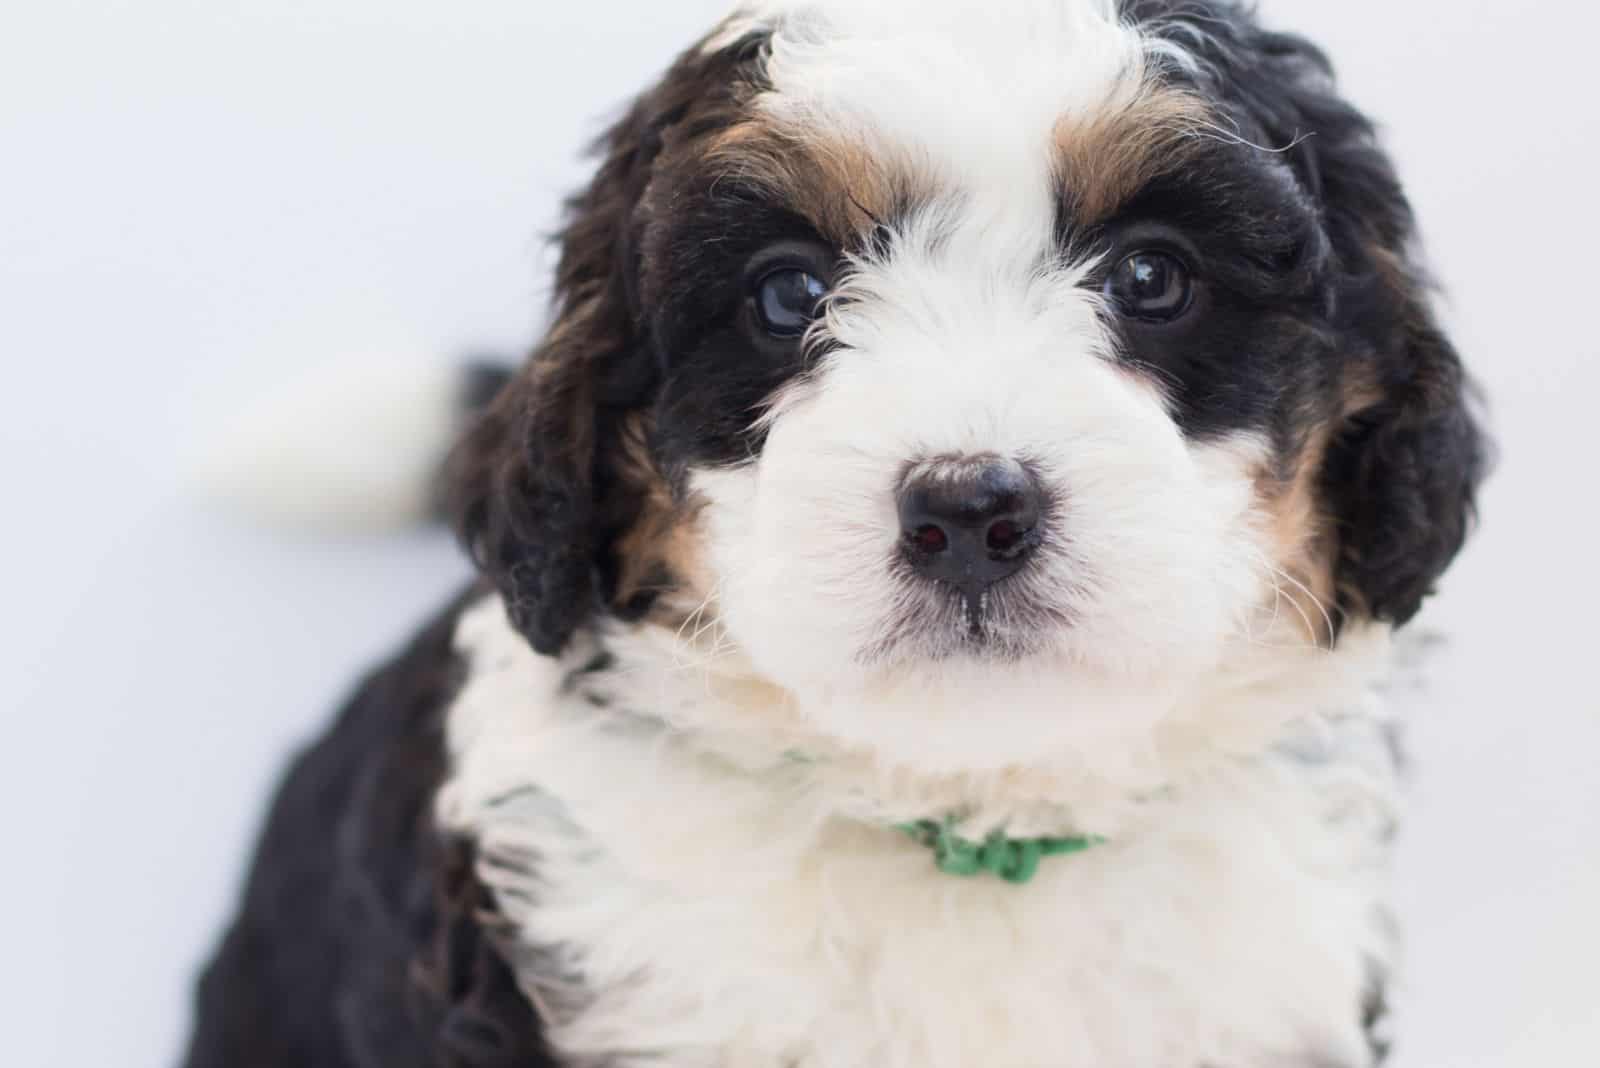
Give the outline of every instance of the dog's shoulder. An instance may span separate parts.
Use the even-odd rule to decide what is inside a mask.
[[[465,598],[442,611],[398,656],[366,677],[324,736],[302,753],[277,794],[247,881],[239,916],[207,970],[198,990],[199,1027],[185,1061],[188,1068],[246,1068],[306,1063],[331,1068],[470,1068],[511,1063],[536,1068],[546,1065],[535,1015],[493,946],[491,902],[474,875],[471,844],[443,837],[433,818],[433,796],[445,772],[444,715],[463,674],[451,641]]]

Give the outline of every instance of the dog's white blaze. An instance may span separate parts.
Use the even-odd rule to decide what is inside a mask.
[[[485,877],[524,943],[546,955],[520,972],[552,1017],[552,1041],[576,1062],[631,1068],[1270,1068],[1311,1052],[1343,1067],[1370,1063],[1357,1013],[1370,965],[1390,956],[1383,926],[1383,839],[1394,773],[1367,686],[1382,664],[1386,630],[1350,627],[1335,654],[1312,648],[1292,608],[1275,609],[1267,525],[1254,494],[1262,444],[1246,435],[1199,445],[1184,438],[1156,387],[1118,365],[1083,265],[1057,261],[1051,139],[1060,118],[1120,106],[1139,91],[1153,45],[1116,20],[1109,0],[988,3],[758,4],[723,34],[776,26],[764,111],[796,134],[870,146],[874,157],[929,177],[937,195],[897,231],[887,253],[856,263],[825,323],[836,347],[818,369],[775,399],[763,452],[745,467],[694,472],[704,563],[717,588],[683,633],[618,627],[602,636],[618,666],[570,689],[563,682],[590,649],[556,662],[535,657],[491,598],[464,618],[459,638],[471,674],[449,717],[453,772],[440,797],[443,823],[479,840]],[[972,452],[1030,459],[1061,503],[1028,588],[1072,617],[1020,663],[866,655],[894,630],[895,482],[909,461]],[[1029,886],[945,876],[890,824],[957,811],[1020,835],[1078,828],[1112,839],[1085,855],[1049,862]],[[491,861],[534,856],[534,871]]]

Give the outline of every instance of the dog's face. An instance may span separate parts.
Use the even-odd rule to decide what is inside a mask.
[[[741,12],[683,57],[610,134],[595,183],[571,204],[552,333],[459,454],[457,496],[464,534],[534,647],[552,653],[597,616],[690,638],[709,629],[759,677],[793,695],[821,729],[850,742],[888,748],[937,724],[950,753],[1001,766],[1070,742],[1097,715],[1138,726],[1240,659],[1284,643],[1329,646],[1351,623],[1407,621],[1461,543],[1481,462],[1456,356],[1435,327],[1410,256],[1411,214],[1366,122],[1335,97],[1321,55],[1221,4],[1034,0],[1010,5],[788,2]]]

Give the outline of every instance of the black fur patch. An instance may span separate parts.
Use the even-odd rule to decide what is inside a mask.
[[[240,912],[198,987],[195,1028],[184,1068],[548,1068],[538,1022],[484,924],[494,905],[473,874],[471,845],[445,840],[433,826],[433,796],[444,770],[443,715],[459,684],[460,666],[450,646],[460,604],[434,622],[393,663],[369,676],[343,710],[331,732],[299,758],[279,792],[252,865]]]

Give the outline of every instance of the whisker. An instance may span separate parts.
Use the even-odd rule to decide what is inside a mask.
[[[1275,594],[1273,624],[1279,617],[1278,602],[1285,599],[1301,618],[1314,647],[1321,651],[1331,651],[1331,637],[1336,632],[1332,616],[1324,602],[1300,580],[1273,564],[1258,552],[1254,554],[1256,563],[1263,568],[1272,584]],[[1284,590],[1282,583],[1286,583],[1314,605],[1326,627],[1326,633],[1329,637],[1329,643],[1326,648],[1313,621],[1298,597],[1294,597]]]

